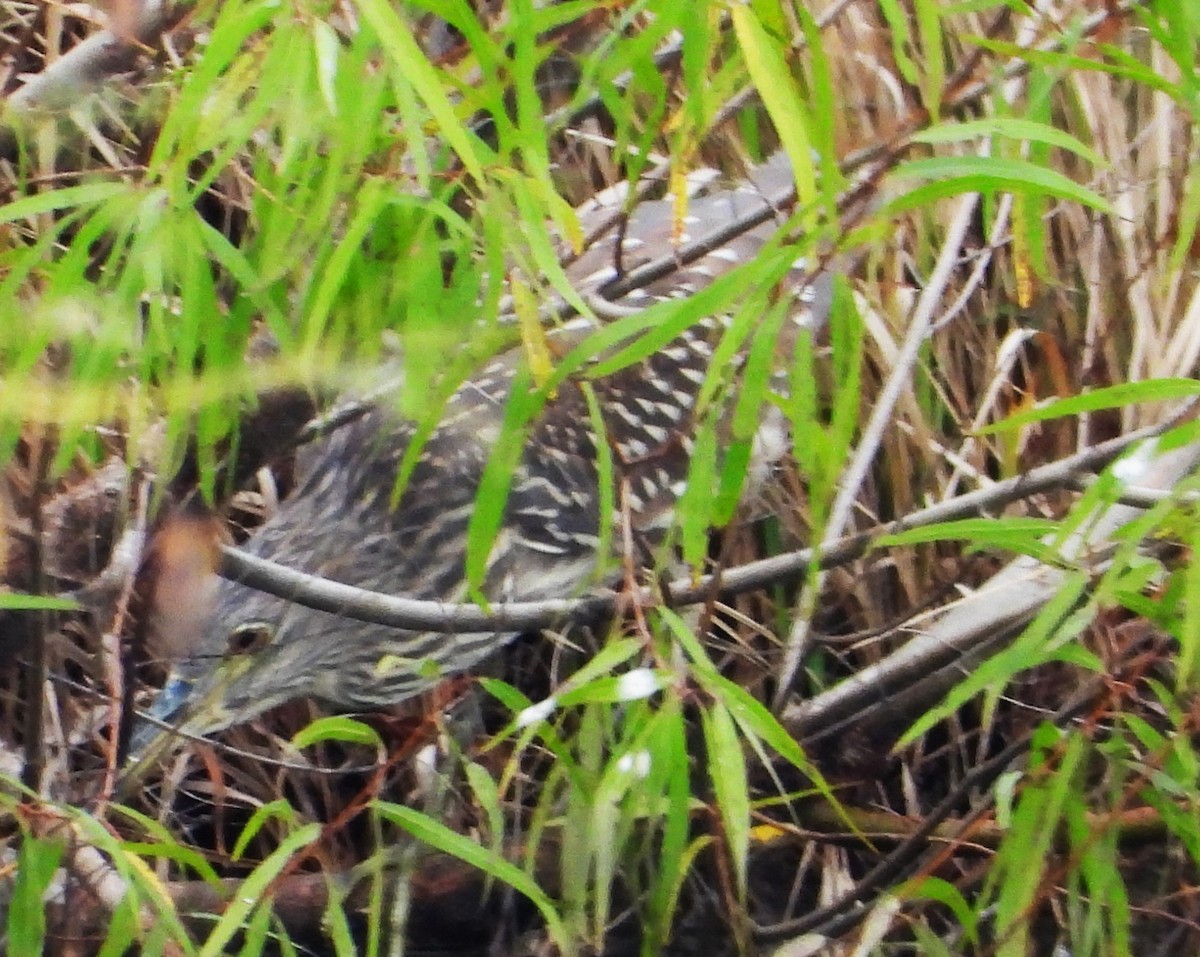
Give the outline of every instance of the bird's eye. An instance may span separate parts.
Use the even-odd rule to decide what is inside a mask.
[[[258,651],[270,644],[273,639],[274,633],[273,627],[266,622],[256,621],[242,624],[233,630],[230,634],[228,640],[227,654],[231,656],[250,654]]]

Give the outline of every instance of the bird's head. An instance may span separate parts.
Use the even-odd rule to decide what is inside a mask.
[[[412,631],[363,622],[268,595],[232,581],[222,580],[217,589],[216,607],[187,654],[175,659],[164,687],[135,731],[129,752],[135,757],[145,756],[167,730],[196,737],[251,720],[271,708],[298,698],[314,698],[345,710],[376,710],[412,697],[434,685],[446,675],[468,667],[486,655],[495,644],[490,636],[452,636]]]
[[[267,710],[290,699],[308,696],[325,697],[322,676],[329,672],[330,644],[337,645],[333,627],[346,621],[247,588],[236,583],[223,580],[217,585],[215,607],[188,641],[186,653],[175,655],[167,680],[148,711],[149,720],[138,723],[130,750],[135,755],[144,751],[168,725],[187,735],[204,735],[253,718]],[[329,642],[318,640],[321,627],[327,629]],[[297,640],[306,635],[314,640]]]

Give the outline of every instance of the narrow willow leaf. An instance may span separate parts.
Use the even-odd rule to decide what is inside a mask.
[[[299,750],[324,741],[338,741],[350,744],[356,744],[382,750],[383,743],[379,733],[369,725],[343,715],[318,718],[292,737],[291,745]]]
[[[495,175],[510,187],[517,209],[517,216],[523,224],[522,234],[540,276],[574,308],[583,315],[590,315],[590,309],[576,287],[567,277],[559,261],[558,251],[546,226],[547,221],[553,218],[566,224],[566,232],[578,237],[579,229],[575,212],[554,194],[552,185],[511,171],[498,171]]]
[[[680,29],[683,36],[682,51],[682,64],[684,80],[688,91],[683,107],[690,115],[690,121],[696,129],[706,128],[709,109],[708,101],[712,96],[710,85],[710,62],[714,53],[713,44],[715,5],[701,5],[694,16],[681,17]]]
[[[509,287],[514,309],[518,319],[522,343],[528,364],[535,384],[540,387],[546,384],[553,371],[553,363],[547,339],[546,330],[538,314],[538,305],[528,286],[519,273],[514,271],[509,277]]]
[[[974,192],[1004,191],[1024,193],[1041,193],[1077,202],[1103,212],[1112,212],[1112,205],[1096,192],[1078,184],[1059,172],[1024,161],[999,157],[979,156],[937,157],[913,160],[900,165],[893,174],[898,180],[913,179],[935,180],[932,184],[914,189],[888,204],[891,213],[927,206],[932,200]]]
[[[1178,233],[1172,246],[1170,261],[1171,272],[1182,270],[1189,257],[1197,236],[1200,219],[1200,166],[1191,165],[1186,174],[1182,200],[1177,209],[1177,227]]]
[[[945,83],[945,58],[941,24],[941,4],[935,0],[914,0],[913,7],[917,22],[920,42],[922,72],[920,85],[923,104],[933,121],[937,121],[941,113],[941,104]]]
[[[143,933],[140,921],[141,916],[134,906],[134,894],[126,894],[117,904],[109,916],[103,944],[95,957],[125,957],[137,942],[139,952],[147,954],[171,952],[168,944],[177,945],[187,937],[172,935],[169,921],[159,921],[153,924],[148,934]]]
[[[595,390],[590,382],[580,382],[579,386],[587,403],[590,421],[595,439],[597,479],[598,536],[596,573],[602,576],[610,559],[614,554],[614,526],[617,516],[617,501],[618,489],[611,445]]]
[[[170,894],[146,861],[114,835],[107,822],[102,822],[89,813],[77,812],[72,821],[90,843],[107,856],[119,875],[131,888],[122,900],[122,907],[129,906],[130,926],[140,929],[141,915],[135,905],[147,903],[152,907],[155,920],[155,931],[166,933],[172,941],[188,941],[188,935],[176,910]],[[212,869],[206,865],[196,870],[206,877],[212,874]],[[113,956],[124,951],[116,951],[114,945]]]
[[[303,354],[307,362],[315,360],[322,338],[328,328],[336,297],[346,282],[361,252],[361,245],[368,232],[375,224],[390,199],[392,185],[381,179],[370,179],[363,184],[356,199],[354,216],[341,237],[333,254],[320,273],[306,318],[305,331],[306,347]]]
[[[840,107],[840,94],[826,47],[823,29],[807,5],[797,3],[789,15],[794,15],[799,22],[807,48],[807,90],[811,100],[808,111],[812,144],[817,153],[820,172],[820,188],[825,193],[828,214],[831,221],[835,221],[837,193],[843,188],[845,178],[838,164],[837,132]]]
[[[691,788],[687,728],[678,698],[670,696],[656,716],[647,743],[654,760],[652,776],[648,783],[655,793],[664,794],[665,811],[661,826],[661,838],[658,851],[659,870],[651,896],[650,936],[658,936],[660,946],[670,936],[678,900],[696,854],[709,843],[709,838],[701,838],[689,845],[691,831],[690,804]]]
[[[892,53],[898,70],[905,81],[914,87],[920,87],[920,71],[912,56],[913,42],[907,11],[897,0],[880,0],[880,10],[887,22],[888,29],[887,34],[891,40]]]
[[[566,707],[591,704],[620,704],[650,696],[668,686],[671,677],[669,673],[638,669],[621,675],[604,676],[566,690],[556,696],[560,707]]]
[[[1033,423],[1069,416],[1143,403],[1155,403],[1190,398],[1200,394],[1200,381],[1183,378],[1159,378],[1095,389],[1080,395],[1051,401],[1040,407],[1010,416],[999,422],[979,429],[979,434],[986,435],[1020,428]]]
[[[199,875],[204,881],[215,882],[220,879],[216,871],[198,850],[178,843],[161,822],[125,805],[112,805],[110,813],[126,817],[137,826],[139,830],[150,836],[152,841],[122,841],[122,846],[130,855],[160,857],[173,861],[182,868]]]
[[[1176,667],[1178,689],[1181,694],[1186,694],[1200,685],[1200,561],[1186,562],[1184,575],[1185,589],[1182,599],[1183,617],[1177,630],[1177,635],[1180,645],[1178,661]],[[1200,529],[1195,529],[1191,536],[1193,555],[1200,541]]]
[[[878,541],[879,547],[884,548],[948,540],[966,540],[979,545],[999,545],[1003,547],[1019,546],[1024,541],[1032,542],[1059,529],[1059,523],[1053,520],[1028,517],[1013,517],[1000,519],[967,519],[924,526],[881,537]]]
[[[277,877],[288,867],[296,853],[320,838],[322,830],[321,824],[311,823],[300,828],[285,837],[240,885],[239,892],[230,903],[198,952],[198,957],[220,957],[227,952],[228,945],[242,929],[247,919],[256,908],[268,906],[265,902],[266,892]]]
[[[608,347],[619,346],[612,354],[606,354],[587,369],[588,378],[603,378],[643,360],[653,354],[700,321],[729,311],[729,307],[748,290],[758,284],[758,278],[751,269],[739,268],[718,278],[705,288],[684,300],[662,302],[606,325],[586,341],[587,351],[574,350],[581,355],[597,356]]]
[[[65,848],[62,842],[26,834],[20,843],[7,914],[7,953],[16,957],[42,957],[45,940],[46,924],[45,909],[45,897],[51,882],[54,878]]]
[[[764,704],[739,685],[720,674],[711,664],[700,670],[699,679],[702,686],[725,707],[736,722],[744,738],[752,743],[765,764],[772,762],[759,743],[764,744],[810,779],[814,788],[844,820],[849,831],[856,832],[857,828],[842,808],[832,787],[817,768],[805,755],[801,746]],[[700,644],[693,639],[688,655],[703,653]]]
[[[283,330],[287,328],[283,312],[270,296],[263,294],[264,279],[256,272],[250,260],[242,250],[235,246],[218,230],[200,219],[197,223],[198,235],[208,253],[238,282],[240,293],[250,299],[273,330]]]
[[[969,942],[973,944],[978,942],[977,919],[975,911],[958,888],[948,881],[938,877],[924,876],[905,888],[903,895],[906,899],[924,899],[938,902],[947,907],[955,917]]]
[[[74,611],[80,608],[79,603],[73,599],[5,592],[0,592],[0,609],[16,611],[33,611],[37,610],[58,611]]]
[[[730,15],[752,79],[774,124],[784,148],[792,163],[800,206],[807,206],[815,200],[818,192],[812,157],[812,139],[809,133],[811,122],[807,108],[781,50],[763,27],[751,6],[738,3],[730,6]]]
[[[546,390],[533,391],[530,373],[524,369],[515,376],[506,409],[500,435],[492,447],[481,479],[474,509],[469,520],[466,560],[466,571],[469,588],[477,593],[485,581],[502,524],[511,484],[523,452],[529,423],[545,403]]]
[[[1010,56],[1055,73],[1099,73],[1127,79],[1138,85],[1174,97],[1177,93],[1177,86],[1150,66],[1123,50],[1110,44],[1101,44],[1099,48],[1104,51],[1104,58],[1072,55],[1053,50],[1041,50],[1009,41],[975,36],[971,42],[980,48],[1004,56]]]
[[[720,701],[709,704],[701,714],[706,747],[708,770],[736,879],[739,899],[745,894],[750,831],[750,810],[749,783],[746,775],[744,755],[734,722]]]
[[[511,52],[510,69],[513,80],[510,96],[515,99],[516,113],[516,138],[509,151],[520,154],[523,168],[536,181],[550,187],[549,192],[553,192],[549,169],[549,153],[544,121],[542,100],[538,90],[537,76],[542,57],[538,50],[539,19],[532,0],[511,0],[509,5]]]
[[[257,807],[239,835],[231,852],[231,857],[235,860],[239,859],[251,840],[258,834],[266,823],[273,820],[280,820],[288,824],[293,824],[296,820],[296,812],[285,799],[280,798]]]
[[[998,859],[1001,869],[1008,872],[1000,881],[996,907],[997,925],[1002,943],[997,953],[1012,957],[1027,953],[1027,938],[1031,911],[1042,885],[1037,875],[1028,873],[1031,863],[1048,861],[1070,802],[1078,799],[1076,775],[1086,754],[1087,746],[1082,736],[1064,738],[1058,755],[1058,765],[1044,783],[1028,784],[1015,808],[1012,825]]]
[[[403,828],[419,840],[460,859],[493,878],[506,884],[524,896],[537,907],[547,925],[547,931],[558,947],[565,953],[574,953],[575,949],[561,917],[551,899],[525,872],[497,854],[414,809],[386,802],[376,802],[374,806],[384,818]]]
[[[336,91],[339,55],[341,46],[336,33],[332,27],[323,20],[317,19],[312,22],[314,52],[321,95],[331,116],[338,116],[338,101]]]
[[[36,217],[52,212],[99,204],[124,194],[129,188],[127,184],[119,182],[97,182],[51,190],[22,198],[0,205],[0,223],[12,222],[20,219]]]
[[[410,30],[391,5],[382,0],[361,0],[358,8],[374,30],[402,84],[412,87],[421,98],[438,124],[440,134],[451,146],[471,176],[480,182],[484,180],[483,144],[469,132],[466,123],[456,115],[437,70],[425,56]]]
[[[632,659],[642,651],[644,645],[640,640],[630,637],[610,639],[603,647],[576,671],[570,677],[567,687],[573,688],[611,674],[619,667]]]
[[[256,909],[251,913],[250,918],[244,926],[241,933],[241,957],[254,957],[265,953],[267,941],[271,933],[272,913],[272,907],[264,906]]]
[[[1014,644],[981,664],[948,692],[943,702],[927,711],[900,738],[896,747],[903,748],[926,733],[939,722],[948,718],[974,697],[988,689],[1003,687],[1017,674],[1042,662],[1046,657],[1044,652],[1053,634],[1076,608],[1089,583],[1087,573],[1065,574],[1058,589]]]
[[[678,500],[676,510],[681,536],[681,548],[684,562],[694,568],[701,568],[707,552],[708,532],[712,523],[715,485],[718,473],[718,447],[715,424],[710,419],[701,424],[696,431],[686,487]]]
[[[740,502],[743,488],[751,465],[752,454],[755,442],[751,439],[730,439],[722,452],[716,491],[709,517],[709,524],[714,528],[721,528],[727,525],[732,519]]]
[[[1065,150],[1081,157],[1098,168],[1106,169],[1112,166],[1103,156],[1069,133],[1044,123],[1018,117],[990,117],[976,120],[938,124],[915,132],[911,137],[912,141],[933,144],[955,142],[970,142],[981,138],[1000,137],[1021,141],[1038,142]]]
[[[630,786],[628,775],[617,771],[614,761],[584,797],[590,809],[586,814],[587,858],[590,862],[592,892],[587,906],[592,918],[592,935],[598,940],[603,938],[605,929],[610,920],[612,890],[616,881],[624,844],[622,817],[627,811],[623,803]]]
[[[502,852],[505,833],[505,818],[499,789],[490,771],[474,761],[468,761],[465,765],[464,770],[469,784],[479,805],[484,811],[488,825],[486,832],[490,840],[490,848],[492,852],[498,854]]]

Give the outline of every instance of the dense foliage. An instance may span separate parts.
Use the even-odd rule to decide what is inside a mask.
[[[172,8],[110,0],[100,56],[90,7],[8,2],[0,7],[7,66],[0,167],[0,436],[5,694],[0,706],[7,954],[71,953],[377,952],[412,945],[502,953],[1147,953],[1197,950],[1200,768],[1193,742],[1200,636],[1191,406],[1197,350],[1195,115],[1200,18],[1189,3],[850,2],[595,0],[419,3],[234,0]],[[628,181],[623,207],[667,196],[678,211],[671,256],[688,252],[689,174],[709,165],[731,180],[782,148],[796,185],[763,252],[700,295],[620,318],[623,348],[605,325],[573,355],[599,375],[644,359],[670,330],[719,312],[732,316],[723,348],[753,353],[734,389],[711,389],[733,424],[700,440],[674,534],[652,563],[645,601],[610,623],[516,646],[492,674],[388,715],[336,716],[293,705],[135,772],[121,766],[131,713],[163,677],[163,631],[186,641],[189,590],[162,573],[180,548],[208,575],[217,561],[216,525],[242,535],[291,487],[295,447],[310,416],[403,370],[402,413],[432,427],[451,391],[499,349],[522,348],[539,383],[565,373],[545,341],[554,324],[605,305],[579,298],[563,267],[596,240],[590,198]],[[795,448],[763,501],[736,503],[746,459],[716,452],[774,406],[786,417]],[[836,273],[827,328],[774,356],[780,278],[803,256],[816,278]],[[481,498],[467,549],[482,568],[503,506]],[[687,587],[717,570],[729,590],[701,586],[691,607]],[[222,521],[179,525],[202,501]]]

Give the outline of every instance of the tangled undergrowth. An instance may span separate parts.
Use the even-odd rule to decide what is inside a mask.
[[[1185,4],[839,3],[466,3],[441,5],[253,0],[171,7],[115,0],[103,10],[43,3],[0,4],[6,106],[0,142],[0,353],[2,745],[7,953],[432,952],[468,953],[1184,953],[1198,949],[1197,598],[1193,401],[1196,357],[1196,19]],[[482,670],[382,713],[339,715],[302,700],[138,766],[125,754],[134,719],[204,622],[205,582],[292,490],[311,446],[399,365],[404,415],[432,425],[445,392],[503,347],[554,365],[545,330],[581,310],[599,315],[649,276],[627,269],[619,292],[578,301],[562,270],[594,246],[621,247],[626,212],[660,203],[664,275],[687,265],[702,231],[740,224],[688,222],[697,194],[735,180],[782,148],[795,172],[764,254],[706,292],[706,308],[757,330],[784,297],[776,281],[784,252],[833,290],[826,327],[776,361],[791,389],[757,368],[732,391],[783,412],[794,446],[761,496],[732,512],[726,495],[691,495],[666,546],[649,556],[626,549],[624,601],[546,620]],[[654,349],[654,328],[687,318],[683,299],[651,310],[626,364]],[[726,491],[737,465],[708,463],[692,485]]]

